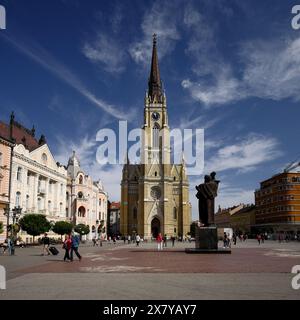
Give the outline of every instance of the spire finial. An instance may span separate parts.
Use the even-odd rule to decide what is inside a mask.
[[[152,55],[151,68],[149,80],[148,85],[148,92],[151,102],[155,102],[160,103],[162,102],[162,84],[161,82],[159,68],[158,63],[158,59],[156,43],[157,41],[156,34],[153,34],[153,46]]]

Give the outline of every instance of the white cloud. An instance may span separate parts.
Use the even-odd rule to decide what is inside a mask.
[[[250,204],[254,203],[254,190],[249,190],[241,188],[233,187],[227,186],[229,187],[220,188],[219,193],[218,191],[218,196],[216,199],[216,205],[215,209],[217,210],[218,206],[222,208],[226,208],[243,203],[244,204]]]
[[[122,112],[121,108],[108,103],[102,99],[98,98],[90,91],[86,87],[74,73],[69,70],[69,69],[59,62],[45,50],[35,43],[32,43],[30,47],[28,44],[28,40],[26,45],[20,41],[18,41],[13,38],[6,35],[2,36],[17,49],[31,59],[56,76],[74,89],[84,97],[98,107],[109,114],[113,117],[117,119],[124,119],[129,120],[133,119],[133,111]]]
[[[150,10],[145,13],[141,26],[143,34],[142,38],[138,41],[130,45],[129,52],[132,58],[136,63],[140,63],[144,65],[148,65],[151,58],[152,50],[152,36],[155,32],[158,36],[159,56],[160,59],[173,50],[176,42],[180,37],[179,31],[177,26],[178,12],[178,8],[174,3],[165,1],[166,2],[156,1]]]
[[[290,98],[296,101],[300,101],[300,38],[292,40],[285,39],[281,40],[257,41],[249,42],[242,44],[239,53],[239,61],[243,67],[240,78],[234,75],[232,66],[223,62],[221,57],[219,65],[209,62],[211,58],[207,51],[204,60],[207,65],[204,72],[200,73],[201,67],[194,66],[193,71],[200,77],[196,80],[184,79],[181,84],[183,88],[189,91],[194,100],[201,102],[206,106],[216,105],[220,105],[241,100],[250,97],[256,97],[264,99],[279,100]],[[202,74],[211,76],[209,80],[200,76],[204,75]],[[197,61],[203,56],[199,55],[196,59]]]
[[[206,172],[215,171],[219,172],[231,169],[236,169],[245,172],[255,169],[259,165],[272,160],[282,155],[278,149],[278,143],[276,139],[268,137],[262,135],[252,134],[245,139],[234,144],[223,147],[219,149],[215,156],[207,160]]]
[[[90,43],[86,42],[82,49],[85,56],[91,61],[100,65],[106,71],[112,73],[122,73],[125,69],[125,63],[126,55],[124,49],[120,44],[121,43],[116,41],[111,37],[102,33],[99,33],[94,41]]]

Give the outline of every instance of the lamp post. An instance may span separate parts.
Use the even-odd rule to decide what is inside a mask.
[[[22,210],[22,207],[21,209],[19,205],[18,207],[14,207],[12,210],[13,214],[12,217],[13,215],[13,224],[14,226],[16,220],[18,223],[18,220],[21,214]]]
[[[8,204],[4,210],[4,214],[7,218],[6,233],[6,240],[8,237],[9,221],[10,209]]]

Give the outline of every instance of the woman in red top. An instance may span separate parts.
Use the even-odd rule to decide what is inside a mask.
[[[163,248],[163,238],[161,234],[162,233],[159,233],[156,239],[158,246],[158,250],[162,250]]]
[[[67,235],[65,236],[65,240],[63,244],[63,249],[65,249],[64,261],[66,261],[66,259],[70,260],[69,252],[70,252],[72,242],[70,237],[71,236]]]

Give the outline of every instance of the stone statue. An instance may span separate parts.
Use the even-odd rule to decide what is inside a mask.
[[[197,192],[196,196],[199,200],[198,199],[199,205],[199,212],[200,226],[205,227],[214,226],[215,201],[217,195],[218,187],[220,181],[215,179],[216,174],[217,173],[213,172],[209,175],[205,175],[204,179],[204,183],[201,184],[196,187]]]

